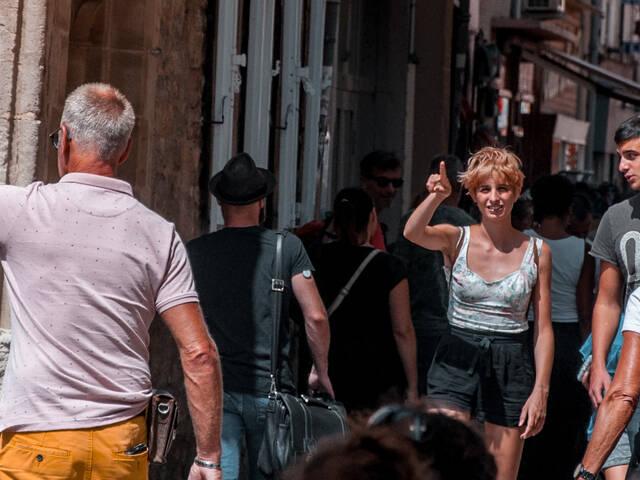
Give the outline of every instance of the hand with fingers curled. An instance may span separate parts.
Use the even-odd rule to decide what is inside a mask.
[[[518,425],[520,428],[524,427],[524,431],[519,437],[524,440],[538,434],[544,426],[546,417],[548,393],[548,389],[540,386],[536,386],[522,409]]]
[[[427,180],[426,185],[427,191],[431,194],[435,194],[443,199],[449,197],[452,192],[452,187],[447,176],[445,162],[441,161],[439,167],[439,173],[430,175]]]
[[[312,394],[319,393],[323,393],[329,395],[333,399],[335,399],[335,394],[330,380],[326,372],[323,374],[318,373],[314,365],[309,375],[308,379],[309,393]]]
[[[592,365],[590,371],[588,391],[593,407],[597,408],[603,400],[606,392],[611,384],[611,376],[606,368],[598,367]]]

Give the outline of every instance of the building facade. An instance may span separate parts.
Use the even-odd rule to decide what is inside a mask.
[[[423,188],[432,156],[453,151],[464,159],[477,147],[493,143],[509,144],[522,156],[529,181],[545,173],[565,171],[579,181],[615,181],[615,147],[610,139],[616,124],[636,111],[640,96],[637,61],[639,8],[633,0],[207,0],[0,0],[0,183],[24,185],[34,180],[57,181],[55,153],[48,144],[47,134],[57,128],[66,94],[82,83],[101,80],[118,86],[132,102],[137,114],[132,155],[121,171],[141,201],[175,223],[184,241],[221,226],[221,217],[206,188],[209,177],[239,151],[248,151],[260,166],[271,168],[278,178],[278,188],[268,208],[268,222],[276,228],[292,228],[326,214],[338,189],[359,183],[359,159],[373,149],[393,150],[402,160],[405,186],[382,219],[392,228],[389,240],[393,242],[398,220]],[[156,385],[181,390],[182,379],[172,341],[160,322],[153,322],[152,367]],[[192,461],[193,446],[186,426],[180,434],[171,464],[153,471],[154,478],[177,478]],[[10,316],[3,298],[0,344],[7,335]]]
[[[402,159],[407,187],[387,214],[389,224],[395,223],[416,193],[422,190],[431,156],[448,149],[453,3],[449,1],[339,0],[143,0],[133,2],[121,0],[0,0],[0,183],[25,185],[35,180],[57,181],[55,152],[48,143],[48,133],[57,128],[66,95],[81,83],[96,81],[113,83],[131,100],[137,115],[132,154],[120,173],[141,201],[175,223],[184,240],[219,227],[222,221],[206,189],[208,178],[238,151],[248,151],[260,165],[273,169],[280,183],[269,209],[269,223],[279,228],[291,228],[324,214],[338,188],[359,183],[358,167],[361,156],[374,149],[392,150]],[[182,392],[182,379],[173,342],[161,322],[154,322],[151,347],[154,384]],[[194,456],[188,423],[184,417],[170,465],[152,469],[153,478],[181,478]],[[5,296],[0,321],[0,356],[4,356],[11,321]]]

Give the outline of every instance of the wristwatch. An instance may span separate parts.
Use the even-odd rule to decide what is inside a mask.
[[[596,480],[596,474],[590,472],[586,470],[582,464],[579,464],[576,468],[573,476],[574,480]]]

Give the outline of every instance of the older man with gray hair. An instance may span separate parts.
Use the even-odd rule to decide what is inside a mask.
[[[185,249],[173,225],[137,202],[128,183],[116,178],[118,167],[128,158],[135,118],[130,102],[116,89],[106,84],[85,84],[70,94],[66,101],[59,129],[51,135],[57,158],[60,182],[47,185],[37,182],[25,187],[0,186],[0,254],[10,292],[13,342],[0,401],[0,479],[55,478],[91,478],[144,479],[148,478],[145,418],[144,414],[151,395],[151,380],[148,362],[149,326],[158,312],[176,340],[185,374],[186,390],[197,442],[197,454],[188,479],[220,479],[221,374],[217,349],[204,324]]]

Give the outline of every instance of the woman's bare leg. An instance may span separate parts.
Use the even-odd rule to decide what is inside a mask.
[[[427,398],[426,403],[428,413],[435,413],[445,415],[465,423],[467,423],[471,420],[471,416],[470,412],[445,401],[437,400]]]
[[[497,468],[497,475],[496,480],[516,480],[520,463],[524,442],[520,437],[522,432],[520,428],[516,427],[506,427],[497,425],[489,422],[485,422],[485,441],[490,453],[494,456]]]

